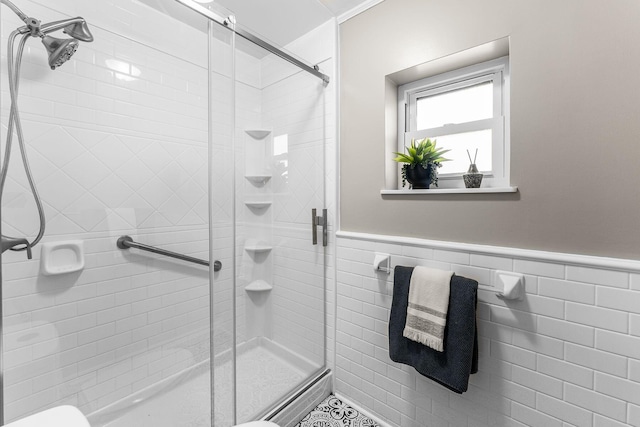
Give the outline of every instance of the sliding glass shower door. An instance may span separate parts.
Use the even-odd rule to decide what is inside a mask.
[[[324,103],[325,99],[323,81],[237,35],[235,49],[235,186],[234,200],[236,213],[235,229],[236,259],[235,296],[236,327],[235,346],[236,422],[244,422],[266,415],[325,366],[325,249],[326,239],[323,212],[325,205],[325,163],[324,159],[325,135]]]
[[[218,214],[210,224],[209,197],[218,190],[211,187],[209,146],[232,140],[233,82],[230,31],[209,33],[210,21],[179,4],[165,1],[166,14],[135,1],[108,2],[15,0],[25,13],[47,22],[81,14],[85,18],[95,38],[94,43],[82,43],[73,58],[52,72],[47,65],[45,50],[36,38],[28,40],[21,69],[19,104],[30,167],[45,208],[46,228],[44,240],[33,248],[33,260],[23,252],[6,251],[2,255],[2,365],[4,422],[9,422],[54,406],[68,404],[78,407],[90,420],[92,426],[208,426],[212,425],[211,340],[232,342],[232,324],[212,324],[212,313],[232,312],[231,279],[223,284],[229,290],[221,296],[211,287],[209,267],[133,248],[120,248],[115,244],[123,235],[138,243],[208,261],[218,259],[224,263],[216,281],[233,268],[233,253],[228,231],[215,229],[215,246],[210,245],[210,228],[218,227]],[[37,233],[38,218],[15,143],[2,199],[2,235],[31,238]],[[6,60],[2,61],[2,158],[9,118]],[[2,5],[2,50],[10,31],[24,24]],[[230,225],[229,202],[219,207]]]

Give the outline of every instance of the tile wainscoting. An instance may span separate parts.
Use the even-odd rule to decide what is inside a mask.
[[[546,426],[640,426],[640,262],[576,255],[345,232],[337,232],[337,282],[336,391],[391,426]],[[476,279],[482,285],[490,285],[492,270],[513,271],[525,275],[526,296],[520,301],[503,301],[490,291],[480,289],[477,315],[479,332],[480,370],[471,377],[468,391],[460,396],[418,374],[413,368],[395,363],[389,359],[387,330],[394,274],[373,271],[374,252],[390,253],[392,265],[423,266],[452,270],[457,274]]]

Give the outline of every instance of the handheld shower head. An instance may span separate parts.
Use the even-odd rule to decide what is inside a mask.
[[[48,62],[52,70],[54,70],[68,60],[76,51],[79,45],[78,40],[91,43],[94,39],[85,20],[81,17],[74,18],[42,24],[39,29],[39,35],[48,52],[49,56]],[[64,32],[74,38],[71,39],[60,39],[47,35],[60,29]]]
[[[40,228],[37,235],[33,240],[9,238],[11,245],[5,245],[6,236],[2,235],[2,253],[7,249],[16,250],[26,250],[29,258],[31,258],[31,248],[39,242],[44,235],[46,222],[43,204],[37,191],[29,165],[17,102],[22,57],[26,41],[30,37],[40,37],[48,53],[48,63],[53,70],[69,60],[79,47],[79,41],[89,42],[93,41],[93,37],[84,19],[79,17],[42,24],[40,20],[30,17],[25,14],[9,0],[0,0],[0,4],[6,5],[26,24],[10,33],[8,40],[7,62],[11,103],[5,148],[5,155],[0,168],[0,201],[2,197],[8,169],[14,132],[17,137],[22,158],[25,173],[38,211]],[[57,30],[62,30],[73,38],[67,39],[60,39],[47,35]],[[14,56],[14,45],[18,34],[22,36],[19,42],[18,51]]]
[[[61,39],[46,35],[42,38],[42,42],[47,50],[48,54],[48,63],[52,70],[58,67],[71,58],[78,48],[79,42],[74,39]]]
[[[85,42],[92,42],[94,39],[85,20],[80,17],[77,18],[78,22],[75,22],[63,28],[63,32],[76,39]]]

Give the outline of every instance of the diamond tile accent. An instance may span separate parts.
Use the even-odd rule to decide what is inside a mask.
[[[149,146],[155,141],[147,138],[143,138],[135,137],[127,135],[122,135],[118,138],[134,153],[137,154]]]
[[[189,212],[191,208],[183,202],[175,194],[168,199],[166,203],[161,206],[158,210],[170,223],[174,224],[178,224],[181,219]]]
[[[157,174],[157,175],[168,188],[174,192],[176,192],[182,185],[186,183],[189,178],[189,175],[185,169],[178,165],[174,163],[172,163]]]
[[[134,225],[139,225],[145,221],[154,211],[154,208],[148,203],[138,194],[134,194],[124,202],[121,207],[124,207],[133,209],[135,214],[135,220]]]
[[[85,189],[90,189],[109,176],[111,172],[103,163],[97,160],[93,154],[86,152],[70,162],[64,167],[64,172],[77,182],[82,183]]]
[[[116,174],[134,190],[139,191],[141,187],[150,181],[154,177],[154,173],[146,166],[141,162],[139,158],[135,157],[125,162],[121,167],[116,170]]]
[[[37,151],[55,165],[60,169],[65,165],[85,152],[85,149],[72,137],[59,126],[55,126],[39,137],[33,138],[29,140],[29,148]]]
[[[138,156],[143,163],[152,171],[157,174],[174,160],[160,144],[154,144],[156,145],[151,145],[139,153]]]
[[[28,146],[27,152],[29,163],[35,182],[42,182],[51,176],[55,172],[59,170],[51,161],[37,151]],[[27,184],[27,180],[23,168],[21,156],[15,146],[10,160],[9,175],[15,178],[18,178],[21,184],[26,188]]]
[[[94,147],[92,153],[103,163],[110,169],[114,171],[120,167],[129,159],[133,156],[132,150],[131,152],[122,141],[114,135],[111,135]]]
[[[114,175],[110,175],[98,185],[92,189],[92,194],[104,203],[106,207],[116,207],[121,205],[133,192],[131,188],[120,178]]]
[[[26,202],[26,192],[24,187],[16,182],[16,180],[11,177],[7,177],[3,194],[3,209],[19,209],[24,207]]]
[[[205,221],[208,222],[208,215],[209,213],[208,200],[205,198],[199,202],[195,205],[194,212],[198,215],[201,220],[201,221]],[[214,215],[214,219],[222,219],[217,216]]]
[[[146,184],[139,190],[139,194],[151,205],[155,207],[158,207],[164,204],[172,195],[168,188],[166,188],[160,179],[156,177],[154,177]]]
[[[69,127],[65,127],[65,131],[70,135],[84,147],[88,150],[90,150],[96,145],[111,135],[108,133],[83,128]]]
[[[38,184],[38,189],[41,196],[49,204],[59,211],[62,211],[74,201],[83,195],[84,189],[73,180],[61,171],[53,173],[47,180]]]
[[[151,229],[170,226],[171,222],[164,217],[158,212],[155,212],[151,215],[144,221],[139,225],[139,228],[144,229]]]
[[[192,210],[186,214],[183,218],[178,221],[178,225],[195,225],[200,224],[202,223],[202,219],[196,214],[194,210]]]
[[[66,235],[80,233],[84,231],[79,225],[75,223],[69,218],[65,215],[61,214],[58,214],[52,217],[48,217],[46,221],[46,225],[47,235],[51,236],[56,235]]]
[[[206,147],[201,150],[197,150],[194,148],[190,148],[185,151],[176,158],[177,162],[186,170],[196,170],[203,166],[206,166]]]
[[[52,130],[56,126],[49,123],[47,123],[31,120],[26,119],[22,117],[23,132],[26,140],[30,141],[43,135]],[[5,122],[3,122],[3,132],[6,137],[7,129]],[[6,99],[9,103],[9,95]],[[7,104],[7,112],[9,108],[9,104]],[[25,109],[21,108],[21,112]],[[7,90],[6,86],[4,90]],[[15,134],[15,127],[14,132]]]
[[[69,219],[73,221],[86,231],[89,231],[95,228],[98,224],[106,219],[107,214],[103,203],[90,194],[86,193],[66,208],[65,213]]]
[[[188,206],[196,206],[198,202],[204,199],[206,202],[207,196],[206,191],[202,189],[199,183],[195,179],[190,179],[175,192]]]
[[[37,211],[32,200],[27,198],[27,193],[13,190],[18,185],[11,185],[11,181],[7,180],[5,191],[8,201],[3,207],[2,215],[3,227],[3,233],[9,234],[4,227],[9,224],[13,229],[19,231],[15,235],[29,236],[37,233],[39,221]]]

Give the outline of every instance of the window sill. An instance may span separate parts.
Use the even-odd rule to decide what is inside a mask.
[[[446,188],[430,189],[408,190],[388,190],[384,189],[380,191],[380,195],[426,195],[449,194],[484,194],[507,193],[514,193],[518,191],[518,187],[487,187],[485,188]]]

